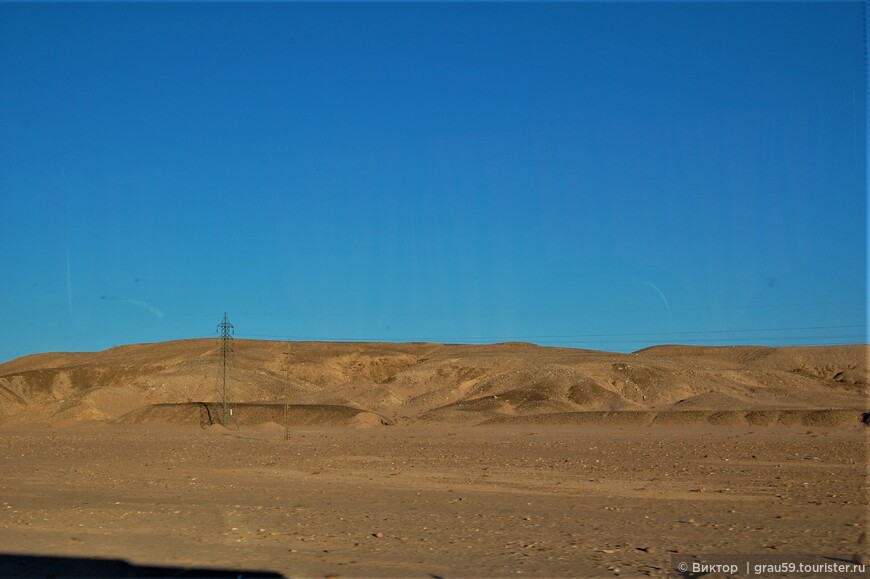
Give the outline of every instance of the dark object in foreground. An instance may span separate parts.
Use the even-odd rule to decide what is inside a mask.
[[[119,559],[112,559],[4,554],[0,554],[0,576],[5,577],[57,579],[68,577],[73,578],[105,577],[118,578],[154,578],[177,577],[185,578],[284,579],[283,575],[275,572],[238,569],[218,569],[187,567],[163,567],[135,565]]]

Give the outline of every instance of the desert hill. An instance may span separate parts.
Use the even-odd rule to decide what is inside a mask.
[[[804,347],[714,347],[658,346],[628,354],[539,346],[521,343],[486,345],[300,342],[287,342],[235,340],[229,374],[231,399],[246,409],[247,420],[278,421],[269,406],[283,405],[286,384],[298,424],[317,422],[320,415],[331,424],[354,423],[377,424],[420,420],[470,423],[517,421],[583,422],[595,413],[600,417],[631,416],[642,422],[673,411],[690,411],[706,420],[733,420],[764,414],[787,420],[816,420],[807,412],[837,410],[841,416],[858,416],[867,409],[867,345]],[[191,421],[197,404],[216,400],[215,390],[220,381],[220,350],[216,339],[198,339],[124,346],[96,353],[60,353],[29,355],[0,365],[0,423],[19,422],[51,423],[84,420],[144,420]],[[187,405],[188,409],[169,409],[168,404]]]

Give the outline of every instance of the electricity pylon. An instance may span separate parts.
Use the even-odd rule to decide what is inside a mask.
[[[233,333],[234,327],[228,320],[227,314],[225,311],[222,322],[218,324],[217,329],[221,345],[222,371],[222,381],[217,387],[217,395],[220,405],[218,416],[218,420],[223,426],[228,427],[232,417],[232,410],[230,406],[228,392],[228,362],[229,356],[232,351],[231,342],[233,339]]]

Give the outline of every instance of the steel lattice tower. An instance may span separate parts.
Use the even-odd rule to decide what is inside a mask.
[[[220,406],[218,414],[218,421],[227,428],[232,420],[232,410],[228,398],[228,367],[229,357],[232,351],[231,343],[233,339],[233,333],[234,327],[228,320],[227,314],[225,311],[222,322],[218,324],[217,329],[221,345],[220,347],[222,362],[221,372],[222,374],[222,380],[217,389],[217,396]]]

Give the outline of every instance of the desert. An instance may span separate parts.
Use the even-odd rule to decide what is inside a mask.
[[[0,1],[0,462],[0,579],[149,577],[430,579],[674,577],[711,579],[779,577],[870,578],[868,471],[870,329],[868,325],[868,128],[870,0],[820,1],[408,1]]]
[[[524,575],[554,577],[669,576],[672,556],[830,554],[857,560],[867,551],[867,345],[769,348],[661,346],[626,354],[512,343],[481,345],[234,341],[227,371],[232,421],[218,422],[221,358],[218,340],[199,339],[118,347],[103,352],[30,355],[0,365],[0,572],[7,576],[86,576],[501,577]]]

